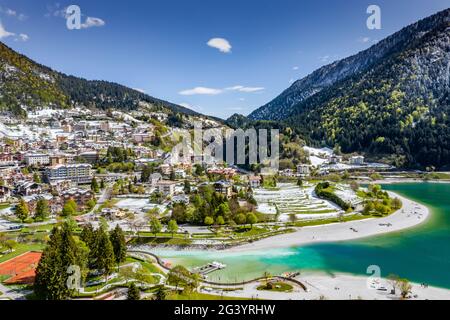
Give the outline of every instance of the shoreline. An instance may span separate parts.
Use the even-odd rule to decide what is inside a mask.
[[[396,289],[396,295],[390,295],[392,287],[386,278],[374,278],[369,275],[365,276],[346,273],[338,273],[328,274],[324,272],[307,272],[294,278],[304,284],[307,289],[306,291],[296,285],[291,292],[274,292],[257,290],[259,283],[252,283],[241,286],[241,290],[226,292],[221,291],[221,295],[229,297],[251,298],[255,298],[271,300],[374,300],[400,300],[400,290]],[[417,283],[411,282],[412,288],[410,296],[407,300],[450,300],[450,289],[431,286],[425,287]],[[386,291],[376,289],[380,287],[385,287]]]
[[[281,248],[286,248],[315,243],[332,242],[338,242],[359,239],[407,230],[425,223],[431,217],[431,211],[424,205],[401,196],[393,192],[389,191],[390,196],[399,198],[403,204],[402,208],[389,216],[381,218],[371,218],[340,223],[336,223],[317,226],[313,226],[297,228],[295,232],[279,235],[263,239],[256,242],[216,251],[229,252],[237,252]]]

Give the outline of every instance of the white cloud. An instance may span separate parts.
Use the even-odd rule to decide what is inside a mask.
[[[294,71],[299,70],[299,67],[297,66],[295,66],[292,68]]]
[[[211,38],[207,43],[207,45],[213,48],[215,48],[224,53],[228,53],[232,51],[231,50],[232,47],[228,40],[227,40],[223,38]]]
[[[240,85],[236,85],[236,86],[226,88],[225,90],[233,91],[237,91],[241,92],[250,93],[261,91],[265,89],[264,87],[245,87]]]
[[[361,37],[357,40],[359,41],[357,42],[366,43],[370,41],[370,37]]]
[[[18,20],[22,21],[26,19],[27,17],[27,16],[12,9],[8,8],[4,8],[0,6],[0,13],[2,13],[8,16],[17,18]]]
[[[239,101],[245,101],[245,98],[239,98]]]
[[[294,77],[293,79],[292,77],[289,81],[290,84],[294,83],[295,81]]]
[[[219,94],[223,92],[223,90],[219,89],[203,87],[194,87],[196,88],[184,90],[179,92],[180,95],[215,95]]]
[[[58,3],[53,4],[55,5],[47,5],[47,11],[45,15],[45,17],[47,17],[48,18],[53,16],[54,17],[66,18],[66,8],[62,8],[60,4]]]
[[[29,36],[26,34],[23,33],[19,34],[18,38],[14,39],[17,41],[20,41],[25,42],[29,40]]]
[[[85,22],[82,25],[81,23],[81,28],[85,29],[93,27],[101,27],[105,25],[105,21],[99,18],[93,17],[87,17]]]
[[[203,87],[196,87],[192,89],[190,89],[184,90],[179,92],[180,95],[216,95],[224,93],[226,91],[234,91],[246,93],[254,93],[259,92],[265,89],[264,87],[246,87],[241,85],[237,85],[235,86],[229,87],[222,89]]]
[[[320,61],[325,63],[328,62],[329,62],[330,58],[330,56],[328,55],[323,56],[319,57],[319,59]]]
[[[12,36],[16,35],[15,34],[15,33],[10,32],[5,29],[2,24],[0,20],[0,39],[6,38]]]

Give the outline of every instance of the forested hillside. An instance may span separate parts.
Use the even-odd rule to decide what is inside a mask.
[[[386,59],[366,72],[339,82],[295,106],[295,113],[286,120],[288,124],[298,126],[311,140],[333,146],[338,143],[344,152],[362,151],[381,156],[388,156],[398,166],[431,166],[442,167],[450,164],[449,76],[450,60],[450,24],[447,20],[412,43],[407,48]]]
[[[0,109],[10,111],[17,116],[26,116],[26,109],[46,107],[64,108],[75,105],[104,109],[108,108],[130,110],[137,108],[141,102],[168,111],[178,112],[191,115],[198,115],[194,111],[172,103],[152,97],[146,94],[115,83],[104,81],[90,81],[72,76],[68,76],[50,69],[33,61],[25,56],[18,53],[0,42]]]

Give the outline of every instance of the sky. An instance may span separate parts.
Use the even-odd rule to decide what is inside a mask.
[[[246,115],[270,101],[296,81],[320,67],[363,50],[407,25],[449,7],[449,0],[232,0],[74,0],[70,1],[22,0],[0,0],[0,40],[15,50],[42,64],[65,73],[85,78],[116,82],[209,115],[225,118],[235,113]],[[80,29],[67,29],[65,10],[69,5],[77,5],[82,13]],[[371,30],[365,24],[370,14],[366,12],[369,5],[378,5],[381,11],[381,29]]]

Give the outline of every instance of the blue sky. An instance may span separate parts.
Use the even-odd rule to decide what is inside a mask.
[[[52,1],[38,0],[0,0],[0,40],[16,50],[43,64],[62,72],[86,78],[112,81],[144,91],[153,96],[188,106],[197,111],[221,117],[227,117],[234,113],[247,114],[277,96],[295,80],[305,76],[321,66],[364,50],[377,41],[422,18],[449,7],[449,0],[398,0],[394,1],[362,0],[222,0],[129,0],[125,1],[95,0]],[[62,10],[73,3],[81,8],[84,29],[68,31]],[[382,30],[369,30],[366,26],[367,6],[375,4],[381,7]]]

